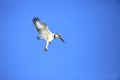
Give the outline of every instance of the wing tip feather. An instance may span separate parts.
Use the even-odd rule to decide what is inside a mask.
[[[34,24],[36,21],[40,21],[40,19],[38,17],[34,17],[32,21],[33,21]]]

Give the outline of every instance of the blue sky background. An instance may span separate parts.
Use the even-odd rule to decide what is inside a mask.
[[[95,1],[65,0],[9,0],[0,0],[0,34],[1,38],[0,39],[0,80],[120,80],[120,3],[118,0],[110,1]],[[43,40],[39,41],[35,38],[38,36],[38,32],[36,30],[33,25],[32,20],[35,16],[40,18],[44,22],[48,25],[50,30],[55,33],[60,33],[63,37],[66,43],[64,44],[58,39],[54,40],[49,47],[48,53],[44,51],[45,41]]]

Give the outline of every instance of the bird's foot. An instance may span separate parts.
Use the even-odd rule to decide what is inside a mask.
[[[43,49],[46,51],[48,51],[48,49],[46,48]]]
[[[39,40],[40,40],[40,37],[35,37]]]
[[[51,45],[51,42],[48,43]]]

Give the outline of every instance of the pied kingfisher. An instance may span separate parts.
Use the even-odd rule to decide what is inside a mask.
[[[45,23],[41,22],[41,21],[38,17],[34,17],[32,21],[33,21],[35,27],[39,33],[40,35],[41,36],[37,37],[38,40],[42,40],[40,39],[46,40],[46,44],[44,50],[47,51],[48,50],[48,46],[52,41],[53,40],[56,38],[58,38],[63,42],[65,41],[63,40],[61,35],[57,33],[55,34],[50,31]]]

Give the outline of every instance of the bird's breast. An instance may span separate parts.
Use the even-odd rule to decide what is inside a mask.
[[[55,38],[51,35],[49,36],[48,37],[48,41],[50,41],[50,42]]]

